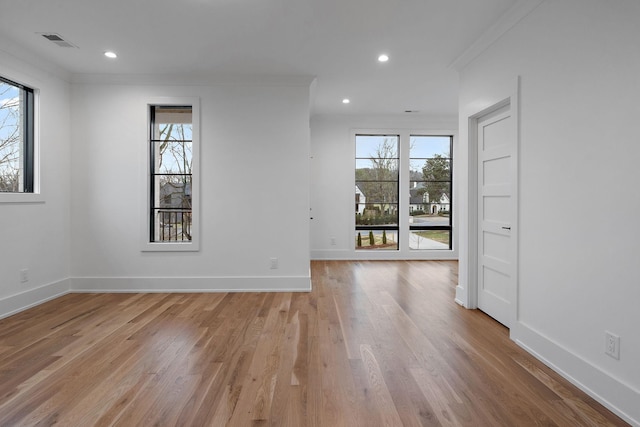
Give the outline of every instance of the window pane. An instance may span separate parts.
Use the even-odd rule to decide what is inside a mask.
[[[398,199],[398,185],[397,181],[387,182],[389,181],[379,181],[365,182],[357,181],[356,185],[363,196],[365,202],[369,204],[374,203],[397,203]]]
[[[192,188],[190,176],[179,176],[181,177],[171,176],[159,175],[155,177],[157,187],[159,191],[159,202],[157,207],[161,208],[186,209],[191,209],[191,188]]]
[[[409,206],[410,240],[409,245],[411,249],[450,249],[452,181],[451,173],[452,167],[452,136],[410,136],[410,162],[409,183],[410,201]],[[434,227],[446,229],[433,230]]]
[[[410,232],[409,243],[410,249],[416,250],[437,249],[450,250],[450,230],[413,230]]]
[[[427,209],[421,213],[414,210],[410,218],[410,229],[419,229],[420,227],[441,226],[448,226],[450,222],[448,214],[443,214],[439,215],[435,214],[431,214]]]
[[[363,159],[387,159],[398,158],[398,151],[399,137],[396,135],[375,135],[371,136],[367,135],[356,135],[356,158]]]
[[[423,182],[411,182],[410,195],[410,208],[409,210],[411,214],[417,214],[427,212],[429,207],[427,202],[428,196],[427,190]]]
[[[159,123],[158,139],[163,140],[192,140],[192,128],[191,124],[169,123]]]
[[[13,84],[0,78],[0,192],[33,192],[33,93],[31,89],[25,88],[17,84]]]
[[[398,220],[397,204],[390,205],[388,204],[367,204],[365,208],[360,212],[356,211],[356,225],[386,225],[397,226]]]
[[[356,232],[356,237],[355,246],[357,250],[367,249],[370,250],[397,250],[398,248],[397,230],[360,230]]]
[[[398,249],[398,199],[399,161],[398,157],[399,137],[395,135],[356,135],[355,184],[355,213],[356,235],[360,236],[356,241],[356,249]],[[386,227],[390,229],[364,231],[359,228],[365,226]]]
[[[22,142],[20,120],[20,116],[21,106],[19,88],[0,81],[0,191],[7,192],[19,192],[19,186],[20,154],[22,151]]]
[[[188,241],[192,240],[191,229],[192,221],[191,210],[175,210],[155,209],[154,214],[156,227],[155,232],[155,241],[161,242],[176,241]]]
[[[434,157],[436,158],[424,159],[411,159],[410,163],[411,167],[411,180],[420,181],[450,181],[451,160],[440,157]]]
[[[192,106],[153,106],[155,117],[155,123],[158,124],[168,124],[167,123],[191,125],[192,121]]]
[[[377,159],[373,161],[370,159],[356,159],[356,180],[387,180],[391,179],[398,180],[398,159],[383,159],[382,161]]]
[[[417,209],[421,206],[426,207],[429,205],[437,204],[443,206],[437,210],[439,211],[444,210],[449,211],[449,209],[444,207],[449,206],[451,199],[451,181],[439,182],[429,182],[419,181],[421,182],[412,181],[410,184],[410,205]]]
[[[186,174],[190,173],[192,169],[192,141],[156,141],[154,142],[157,155],[156,172],[161,173]]]
[[[425,165],[425,159],[421,158],[417,159],[411,158],[410,161],[410,169],[411,179],[421,180],[422,178],[422,169]]]
[[[439,156],[447,158],[451,157],[451,136],[410,136],[410,158],[420,158],[424,159]]]

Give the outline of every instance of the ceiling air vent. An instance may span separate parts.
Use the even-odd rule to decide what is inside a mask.
[[[48,40],[54,43],[60,47],[71,48],[76,48],[78,47],[69,42],[63,39],[59,34],[53,33],[38,33]]]

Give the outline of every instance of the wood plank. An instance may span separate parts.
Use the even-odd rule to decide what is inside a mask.
[[[626,426],[624,422],[509,340],[508,331],[483,313],[463,309],[453,301],[457,279],[456,261],[314,261],[311,265],[313,291],[305,293],[125,294],[69,294],[0,321],[0,425],[165,426],[384,426],[575,426]]]

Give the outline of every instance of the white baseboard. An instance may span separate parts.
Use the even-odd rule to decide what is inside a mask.
[[[101,277],[77,277],[71,278],[71,292],[174,292],[178,293],[203,292],[307,292],[311,290],[311,283],[310,276],[231,276],[227,277]]]
[[[173,278],[162,277],[158,278],[68,278],[6,297],[0,299],[0,319],[7,317],[72,292],[198,292],[307,292],[311,290],[311,281],[310,276],[221,277]]]
[[[310,250],[310,260],[346,260],[353,259],[353,251],[347,250]]]
[[[69,279],[65,279],[48,284],[0,299],[0,319],[4,318],[36,306],[66,294],[70,292],[70,283]]]
[[[511,337],[517,344],[614,413],[627,422],[634,426],[640,426],[640,391],[625,383],[621,380],[613,377],[591,363],[572,353],[531,328],[519,322],[511,331]]]
[[[438,250],[426,251],[415,251],[403,252],[392,250],[387,251],[383,250],[363,250],[359,251],[342,249],[331,250],[318,249],[309,251],[311,260],[404,260],[458,260],[457,252],[453,251]]]
[[[466,289],[462,287],[458,284],[455,289],[455,297],[454,301],[461,306],[467,308],[466,303],[467,300]]]

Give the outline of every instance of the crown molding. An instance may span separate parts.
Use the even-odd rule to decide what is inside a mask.
[[[475,58],[486,50],[536,8],[546,0],[520,0],[515,4],[506,12],[481,36],[468,48],[451,63],[448,68],[460,72],[470,64]]]

